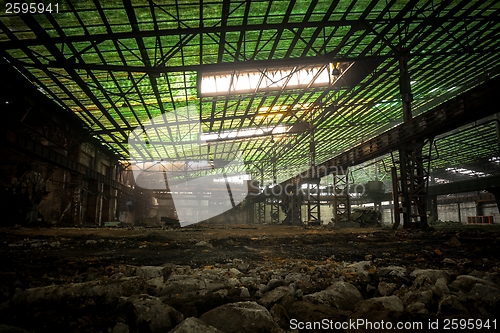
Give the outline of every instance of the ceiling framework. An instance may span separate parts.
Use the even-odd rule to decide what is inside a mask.
[[[152,119],[185,108],[196,111],[203,135],[216,134],[217,148],[224,152],[241,152],[246,165],[259,181],[262,169],[265,183],[276,181],[283,181],[308,168],[311,162],[310,137],[314,137],[314,162],[321,163],[400,124],[403,118],[399,81],[399,58],[407,57],[412,89],[414,117],[499,73],[500,69],[500,3],[496,1],[426,1],[369,0],[347,1],[318,0],[308,1],[271,0],[253,1],[187,1],[98,1],[60,1],[59,12],[30,15],[0,13],[0,55],[64,109],[78,115],[87,129],[105,145],[123,159],[129,159],[128,136],[137,128],[144,128]],[[258,89],[205,95],[199,91],[202,73],[229,73],[231,82],[249,72],[260,72],[259,83],[279,68],[296,71],[313,66],[322,67],[335,77],[326,85],[307,84],[303,86],[283,85],[274,89]],[[435,141],[441,158],[432,163],[437,170],[460,167],[460,163],[484,161],[499,154],[495,144],[495,125],[490,122]],[[164,131],[156,132],[158,144],[175,158],[182,159],[185,154],[182,147],[174,144],[176,133],[184,133],[190,127],[174,116]],[[230,137],[229,133],[249,131],[262,131],[251,137]],[[274,135],[270,129],[283,127],[295,129],[283,135]],[[291,81],[290,76],[281,79]]]

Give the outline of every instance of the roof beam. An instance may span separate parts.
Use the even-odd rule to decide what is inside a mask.
[[[405,145],[411,144],[412,140],[431,138],[456,128],[494,114],[498,111],[496,105],[497,93],[500,88],[500,77],[497,77],[433,109],[371,139],[339,155],[319,164],[315,168],[289,179],[281,184],[298,183],[309,178],[320,170],[326,170],[333,174],[336,168],[353,166],[384,155],[396,150]]]

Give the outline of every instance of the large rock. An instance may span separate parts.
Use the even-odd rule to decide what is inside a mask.
[[[290,318],[286,310],[283,306],[279,304],[274,304],[270,310],[271,315],[273,319],[281,328],[285,329],[289,329]]]
[[[168,266],[142,266],[136,268],[135,275],[141,277],[148,279],[158,278],[160,277],[165,281],[167,280],[172,272],[172,268]]]
[[[407,270],[405,267],[397,266],[389,266],[385,267],[379,268],[378,269],[377,271],[380,276],[386,276],[403,277],[407,274]]]
[[[281,286],[282,287],[277,287],[277,288],[270,291],[263,295],[263,297],[259,299],[258,303],[262,305],[267,308],[269,308],[273,305],[280,301],[284,296],[290,295],[290,289],[289,287]]]
[[[254,302],[239,302],[222,305],[203,314],[200,319],[209,325],[213,326],[226,333],[281,333],[283,332],[278,325],[273,319],[269,311],[264,307]]]
[[[440,297],[441,297],[450,293],[450,289],[449,291],[447,280],[444,278],[439,278],[436,282],[434,286],[430,287],[434,294],[435,294]]]
[[[349,311],[345,311],[336,309],[328,305],[320,304],[315,304],[310,302],[304,301],[299,301],[292,304],[288,310],[289,317],[298,320],[296,321],[309,322],[320,321],[326,318],[336,321],[341,322],[346,320],[346,318],[352,313]]]
[[[470,294],[478,297],[482,301],[495,308],[500,308],[500,289],[497,288],[490,285],[485,285],[477,283],[470,291]]]
[[[428,310],[426,308],[425,304],[420,302],[414,302],[406,307],[406,312],[410,313],[427,314],[428,314]]]
[[[462,318],[469,318],[470,316],[469,312],[459,300],[456,295],[444,295],[440,300],[438,306],[438,311],[437,315],[447,316],[451,316],[455,317],[458,316]]]
[[[325,290],[304,296],[302,300],[314,303],[328,305],[340,310],[353,310],[356,303],[362,300],[363,298],[361,294],[356,287],[348,283],[339,281],[340,282],[336,282]]]
[[[404,312],[404,307],[402,301],[398,297],[393,295],[394,296],[387,296],[371,298],[360,302],[356,305],[355,312],[361,312],[368,313],[372,311],[376,311],[385,310],[397,312]]]
[[[21,328],[0,324],[0,333],[27,333],[29,332]]]
[[[499,288],[500,286],[490,281],[477,277],[469,275],[459,275],[455,280],[449,284],[449,288],[453,289],[452,290],[468,292],[477,284],[488,285],[495,288]]]
[[[170,306],[163,303],[157,297],[141,294],[143,295],[134,295],[126,298],[124,297],[120,299],[120,306],[124,311],[127,317],[127,323],[132,329],[132,331],[137,330],[141,332],[162,333],[167,332],[183,321],[183,315]]]
[[[207,324],[201,320],[193,317],[188,317],[184,321],[169,332],[170,333],[224,333],[224,332],[214,327]]]
[[[406,294],[402,299],[404,303],[404,304],[408,305],[412,303],[417,302],[422,303],[426,305],[430,305],[433,301],[433,292],[430,290],[418,290],[416,291],[411,291]]]
[[[451,277],[451,273],[445,270],[427,269],[418,269],[413,271],[410,275],[410,276],[415,277],[417,277],[421,275],[425,275],[426,276],[434,283],[440,278],[444,278],[449,281]]]
[[[81,283],[74,283],[62,286],[56,285],[32,288],[24,290],[18,290],[14,295],[12,299],[12,304],[17,304],[32,303],[40,301],[47,302],[58,302],[62,300],[69,300],[87,298],[92,298],[94,299],[102,297],[106,299],[113,299],[122,296],[128,296],[145,292],[147,288],[147,284],[144,279],[137,277],[101,280]]]
[[[117,323],[113,328],[111,332],[112,333],[130,333],[129,326],[123,323]]]
[[[345,270],[349,272],[354,272],[361,276],[365,276],[376,271],[376,269],[373,265],[371,261],[359,261],[361,262],[356,262],[347,266]]]
[[[381,296],[390,296],[398,287],[398,285],[394,283],[388,283],[384,281],[381,281],[378,285],[377,289]]]
[[[423,275],[418,275],[416,279],[414,281],[410,289],[411,290],[426,289],[430,289],[431,286],[434,285],[437,280],[436,281],[432,281],[427,275],[421,274]]]
[[[170,298],[185,298],[193,296],[201,295],[205,295],[208,291],[205,279],[196,276],[184,275],[173,275],[165,282],[165,286],[160,290],[157,293],[158,296],[166,296]]]
[[[393,296],[376,297],[361,301],[356,306],[353,313],[349,318],[349,320],[354,321],[363,320],[373,322],[389,321],[394,323],[398,321],[399,317],[403,315],[404,307],[402,302],[398,297],[393,295]],[[372,332],[368,326],[358,327],[359,330],[348,329],[344,332]]]

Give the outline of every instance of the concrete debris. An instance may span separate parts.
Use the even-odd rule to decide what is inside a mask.
[[[283,286],[275,288],[271,291],[270,291],[263,295],[263,297],[259,299],[258,303],[262,305],[267,308],[269,308],[276,303],[286,296],[291,294],[290,288]]]
[[[249,291],[246,287],[242,287],[241,289],[240,296],[242,298],[249,298],[251,296]]]
[[[443,244],[450,246],[457,247],[461,245],[461,243],[456,236],[452,236],[448,241]]]
[[[184,321],[169,332],[170,333],[224,333],[224,332],[212,326],[208,325],[200,319],[193,317],[188,317]]]
[[[470,313],[460,301],[458,297],[454,295],[445,295],[439,300],[438,307],[438,315],[442,315],[447,317],[456,316],[463,318],[470,318]]]
[[[377,289],[381,296],[390,296],[398,287],[399,286],[395,283],[388,283],[384,281],[382,281],[378,284],[378,288]]]
[[[260,332],[291,333],[289,320],[308,321],[320,321],[326,318],[336,322],[361,319],[410,322],[430,318],[493,318],[500,310],[500,268],[494,264],[494,256],[487,260],[437,259],[430,245],[420,254],[378,251],[375,255],[358,254],[359,261],[345,261],[342,253],[333,254],[335,247],[324,246],[323,260],[295,259],[270,258],[260,261],[249,259],[224,259],[212,264],[184,261],[184,265],[168,263],[156,266],[153,260],[137,261],[137,265],[118,264],[106,266],[94,264],[91,256],[82,266],[70,271],[72,263],[43,277],[43,284],[34,287],[13,272],[7,271],[1,276],[12,280],[11,284],[0,289],[0,308],[7,318],[21,318],[1,323],[19,327],[18,333],[32,327],[24,327],[21,314],[34,313],[39,317],[55,317],[54,310],[65,311],[69,308],[65,324],[72,327],[69,331],[88,331],[119,333],[162,332],[178,333],[205,332],[211,333]],[[67,244],[65,239],[55,240],[28,239],[4,242],[3,248],[9,252],[56,252]],[[78,248],[127,246],[137,253],[138,244],[84,239],[79,239]],[[190,245],[196,244],[195,252],[200,253],[213,246],[207,241],[193,241],[189,238]],[[300,246],[302,239],[293,237],[290,244]],[[61,323],[55,319],[47,327],[57,327]],[[168,250],[175,245],[176,241],[168,239]],[[428,258],[436,258],[433,265],[427,265]],[[0,332],[8,332],[6,325],[0,325]],[[65,274],[74,278],[66,280],[59,277]],[[256,237],[253,243],[267,241]],[[166,246],[156,244],[157,248],[163,250]],[[150,238],[148,248],[153,247]],[[167,244],[163,238],[160,244]]]
[[[128,296],[145,292],[146,288],[146,283],[142,278],[135,277],[112,280],[110,279],[70,284],[61,286],[55,285],[27,289],[25,290],[18,289],[11,299],[13,304],[28,304],[42,302],[61,302],[65,300],[84,299],[88,298],[103,297],[106,299],[116,299],[121,296]]]
[[[168,266],[140,266],[142,267],[137,267],[135,271],[135,275],[141,277],[148,279],[156,278],[161,277],[165,281],[167,280],[172,272],[172,268]]]
[[[290,318],[286,310],[283,306],[279,304],[276,304],[271,307],[270,312],[274,321],[283,329],[288,330],[289,328]]]
[[[447,270],[427,269],[418,269],[413,271],[410,275],[410,276],[414,277],[418,277],[419,275],[423,275],[427,276],[434,284],[439,278],[444,278],[449,281],[451,276],[450,272],[446,271]]]
[[[209,325],[213,326],[227,333],[285,333],[274,320],[269,311],[264,307],[254,302],[237,302],[235,303],[226,304],[211,310],[203,314],[200,319]]]
[[[212,248],[213,246],[213,245],[205,241],[199,241],[201,242],[197,242],[197,243],[193,245],[197,246],[202,247],[207,247]]]
[[[478,283],[470,290],[470,295],[473,295],[479,298],[483,302],[494,307],[495,309],[500,310],[500,289],[496,287],[489,285],[485,285]]]
[[[425,304],[420,302],[414,302],[412,303],[406,307],[405,311],[411,313],[422,314],[426,315],[429,313],[427,309]]]
[[[28,331],[24,330],[24,329],[12,326],[0,324],[0,333],[28,333]]]
[[[112,333],[129,333],[130,331],[129,326],[123,323],[117,323],[113,328],[111,332]]]
[[[431,289],[435,295],[436,294],[438,297],[442,297],[444,295],[450,294],[450,289],[449,291],[447,280],[444,278],[439,278]]]
[[[403,277],[407,274],[407,270],[405,267],[395,266],[389,266],[385,267],[380,267],[377,271],[380,275],[381,276],[390,276]]]
[[[120,299],[120,305],[123,309],[127,317],[130,326],[141,331],[155,333],[162,333],[167,332],[182,322],[183,318],[182,314],[170,306],[163,303],[159,298],[148,295],[135,295],[129,297]]]
[[[336,282],[325,290],[304,296],[302,299],[309,302],[320,304],[328,305],[340,310],[353,310],[357,302],[362,300],[363,298],[361,294],[357,288],[347,282],[340,282]]]
[[[392,296],[387,296],[371,298],[366,300],[363,300],[356,305],[355,312],[368,313],[375,311],[385,310],[397,312],[404,312],[404,307],[401,299],[394,295]]]
[[[468,292],[477,284],[488,285],[495,288],[500,288],[500,286],[490,281],[484,279],[469,275],[459,275],[461,276],[457,276],[455,280],[449,284],[449,288],[455,291],[459,291]]]

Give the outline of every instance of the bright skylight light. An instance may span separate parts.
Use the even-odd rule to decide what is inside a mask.
[[[305,88],[311,86],[328,86],[334,81],[335,75],[330,76],[330,66],[326,65],[314,65],[310,66],[297,66],[286,68],[244,71],[220,73],[201,73],[201,85],[199,89],[200,96],[209,96],[229,94],[246,93],[260,91],[276,90],[298,88]]]
[[[469,176],[483,177],[490,176],[492,175],[486,173],[472,170],[463,168],[447,168],[444,170]]]
[[[277,126],[273,127],[265,127],[246,129],[241,130],[237,131],[232,131],[217,133],[209,133],[200,135],[200,141],[205,141],[205,142],[221,140],[228,140],[246,138],[250,138],[258,136],[269,135],[277,135],[286,133],[290,127],[288,126]]]

